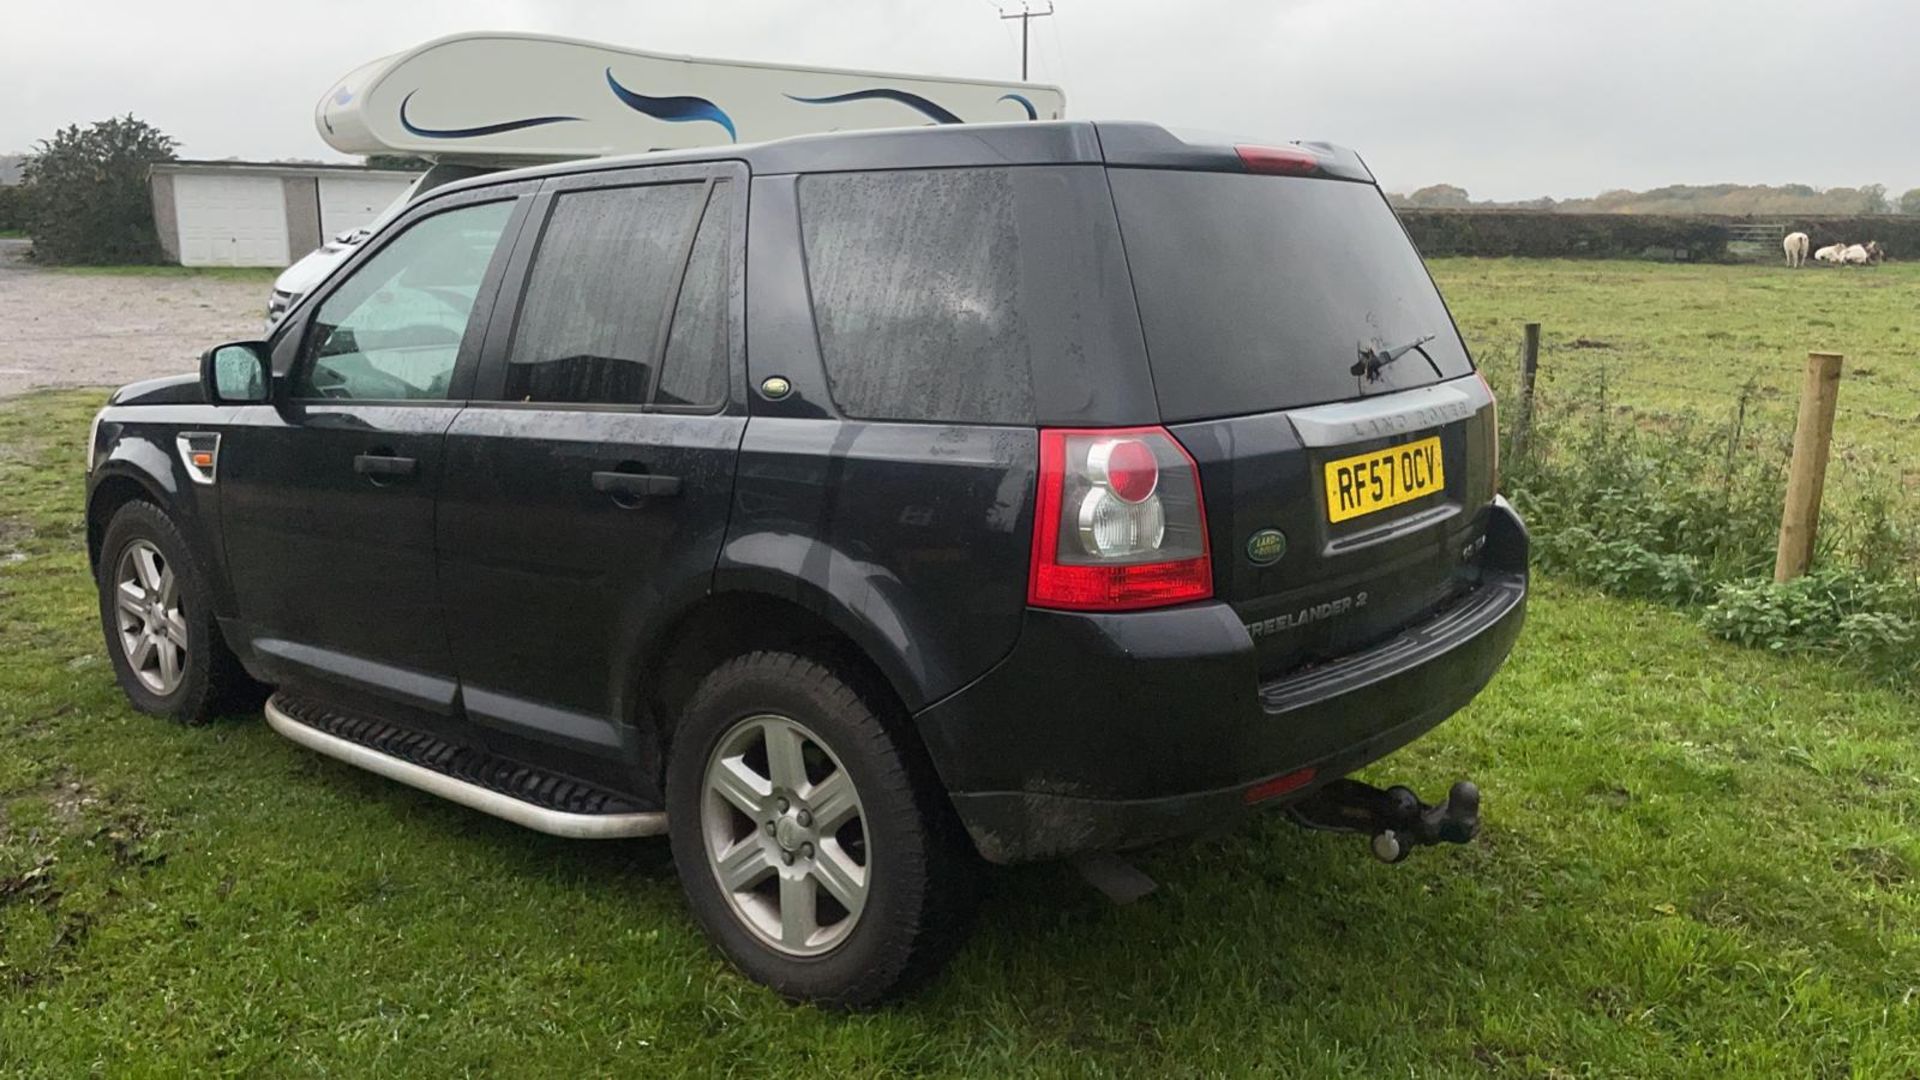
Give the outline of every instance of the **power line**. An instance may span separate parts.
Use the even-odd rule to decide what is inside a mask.
[[[1029,28],[1031,19],[1047,17],[1054,14],[1053,6],[1050,0],[1045,11],[1034,12],[1023,2],[1022,12],[1015,14],[1002,13],[999,17],[1003,20],[1019,19],[1021,23],[1021,78],[1023,82],[1028,80],[1029,50]]]
[[[1063,36],[1059,28],[1059,24],[1049,24],[1055,44],[1056,55],[1059,62],[1059,70],[1054,76],[1055,81],[1069,85],[1073,85],[1072,71],[1066,55]]]

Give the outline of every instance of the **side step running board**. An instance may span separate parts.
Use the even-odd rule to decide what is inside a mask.
[[[324,706],[276,693],[265,705],[266,720],[274,730],[291,741],[354,766],[488,814],[546,834],[575,839],[613,839],[665,834],[668,819],[664,812],[634,810],[619,797],[564,778],[533,775],[526,767],[486,757],[481,753],[373,721],[331,714]],[[594,806],[599,812],[548,806],[540,802]],[[353,739],[321,729],[321,724],[358,737]],[[538,802],[508,793],[523,790]],[[441,765],[438,769],[409,758]],[[375,747],[393,746],[395,753]]]

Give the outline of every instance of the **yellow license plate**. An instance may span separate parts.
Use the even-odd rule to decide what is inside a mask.
[[[1337,523],[1406,503],[1443,490],[1445,481],[1441,441],[1437,436],[1327,463],[1324,467],[1329,520]]]

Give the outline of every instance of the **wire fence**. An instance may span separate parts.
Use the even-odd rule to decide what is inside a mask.
[[[1795,442],[1805,376],[1799,365],[1753,372],[1742,385],[1689,377],[1598,357],[1569,357],[1567,344],[1541,348],[1537,357],[1533,399],[1526,402],[1526,340],[1524,335],[1509,352],[1483,367],[1515,407],[1503,419],[1510,429],[1503,433],[1503,447],[1519,456],[1527,453],[1537,431],[1549,444],[1601,413],[1624,409],[1657,428],[1669,421],[1693,424],[1697,434],[1723,433],[1729,464],[1740,447],[1769,456],[1785,453]],[[1821,456],[1842,459],[1834,468],[1831,486],[1844,491],[1845,513],[1864,495],[1878,499],[1910,529],[1920,530],[1920,456],[1912,453],[1910,440],[1920,417],[1890,410],[1866,398],[1872,384],[1848,387],[1844,372]]]
[[[1751,408],[1757,402],[1785,402],[1790,409],[1799,392],[1800,371],[1798,367],[1768,373],[1769,377],[1753,376],[1742,386],[1684,380],[1652,374],[1625,364],[1610,364],[1603,360],[1584,362],[1580,368],[1571,372],[1548,361],[1545,347],[1539,367],[1539,383],[1552,397],[1570,390],[1579,393],[1604,381],[1609,395],[1617,404],[1633,405],[1630,391],[1642,389],[1657,390],[1685,397],[1690,410],[1710,415],[1724,408],[1737,408],[1744,397]],[[1897,425],[1920,424],[1920,413],[1899,413],[1864,403],[1859,392],[1847,393],[1844,385],[1837,413],[1842,417],[1865,418]],[[1523,346],[1517,343],[1504,362],[1501,377],[1514,377],[1516,385],[1524,361]]]

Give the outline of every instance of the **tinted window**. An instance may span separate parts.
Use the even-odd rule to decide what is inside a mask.
[[[508,401],[644,405],[673,291],[680,276],[705,185],[698,182],[569,192],[557,196],[531,269],[510,354],[505,396]]]
[[[445,399],[477,292],[513,208],[510,201],[465,207],[423,218],[361,265],[319,307],[306,339],[307,358],[296,388],[296,396],[378,400]]]
[[[709,406],[718,404],[726,396],[728,377],[728,249],[730,241],[730,204],[728,184],[721,182],[715,184],[709,205],[701,222],[678,298],[653,403],[670,406]]]
[[[1392,349],[1431,333],[1435,339],[1383,370],[1381,379],[1364,387],[1366,393],[1408,388],[1467,374],[1472,365],[1440,297],[1393,213],[1374,186],[1344,181],[1160,170],[1113,169],[1110,175],[1161,410],[1167,421],[1257,412],[1359,397],[1364,389],[1352,371],[1362,343]]]
[[[799,183],[804,242],[820,343],[833,399],[847,415],[878,419],[1010,423],[1032,423],[1030,311],[1023,301],[1035,278],[1017,221],[1025,190],[1015,169],[954,169],[805,176]]]

